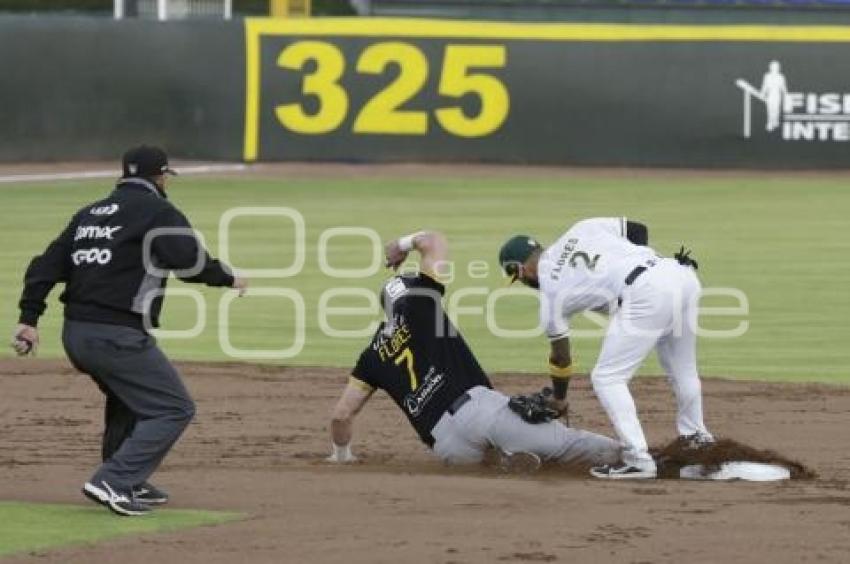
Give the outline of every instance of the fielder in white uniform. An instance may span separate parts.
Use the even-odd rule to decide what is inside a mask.
[[[565,405],[571,362],[569,342],[569,320],[573,314],[588,310],[610,313],[610,321],[600,354],[591,376],[594,389],[623,446],[622,462],[592,468],[591,474],[600,478],[656,478],[656,465],[650,454],[628,383],[649,353],[655,348],[675,394],[678,408],[677,426],[680,437],[695,447],[714,442],[703,421],[701,385],[696,368],[696,325],[701,287],[695,272],[696,263],[680,250],[675,259],[661,257],[647,245],[647,230],[644,225],[621,218],[598,218],[579,221],[546,250],[531,237],[521,235],[512,238],[501,248],[500,262],[508,275],[541,291],[540,318],[551,343],[550,364],[556,408]]]

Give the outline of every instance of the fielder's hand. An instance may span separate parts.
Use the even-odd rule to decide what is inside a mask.
[[[326,458],[326,462],[337,463],[352,463],[357,462],[358,459],[351,453],[350,445],[340,446],[333,444],[332,445],[333,450],[330,456]]]
[[[401,249],[397,240],[389,241],[385,246],[385,266],[397,270],[402,263],[404,262],[408,255],[408,252]]]
[[[29,354],[35,355],[39,344],[39,336],[36,328],[25,324],[19,324],[13,334],[11,346],[19,356],[25,356]]]
[[[234,277],[232,288],[237,290],[239,297],[244,296],[248,288],[248,280],[244,278],[240,277]]]
[[[563,419],[566,425],[569,426],[569,404],[566,399],[558,400],[551,396],[549,396],[547,400],[547,407],[557,412],[559,417]]]

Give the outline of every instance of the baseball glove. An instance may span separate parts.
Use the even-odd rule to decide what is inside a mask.
[[[698,264],[696,260],[690,256],[691,251],[690,249],[686,250],[683,244],[679,251],[674,254],[674,258],[680,264],[684,266],[689,266],[696,270],[698,269]]]
[[[549,399],[552,393],[551,388],[544,388],[543,390],[526,395],[516,395],[511,397],[508,404],[509,408],[516,413],[525,421],[533,424],[537,424],[549,422],[560,417],[563,414],[550,406]]]

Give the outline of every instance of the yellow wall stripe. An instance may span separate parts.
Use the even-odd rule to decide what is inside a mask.
[[[246,28],[255,34],[270,34],[368,36],[489,38],[544,41],[740,41],[765,42],[850,42],[850,26],[780,26],[746,25],[580,24],[517,23],[395,18],[323,18],[301,19],[247,18]]]
[[[245,93],[245,133],[243,149],[243,157],[245,161],[254,161],[258,158],[259,126],[260,82],[260,55],[259,50],[260,36],[251,25],[246,24],[245,38],[246,42],[246,69],[245,78],[246,82]]]

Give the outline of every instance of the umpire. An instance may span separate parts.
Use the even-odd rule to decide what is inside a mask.
[[[179,375],[147,330],[157,327],[167,278],[171,271],[184,281],[236,288],[243,295],[248,283],[232,275],[228,267],[211,258],[196,238],[186,217],[166,197],[167,174],[177,174],[169,168],[166,152],[156,147],[138,146],[123,155],[123,175],[112,194],[79,210],[55,241],[31,261],[24,278],[24,287],[19,305],[21,312],[12,345],[21,356],[32,352],[38,345],[37,321],[46,309],[45,299],[55,284],[65,282],[65,289],[59,299],[64,303],[63,347],[74,366],[91,377],[106,396],[105,425],[102,448],[103,463],[83,488],[83,494],[120,515],[133,516],[149,513],[151,505],[166,503],[168,496],[147,482],[191,420],[196,409]]]

